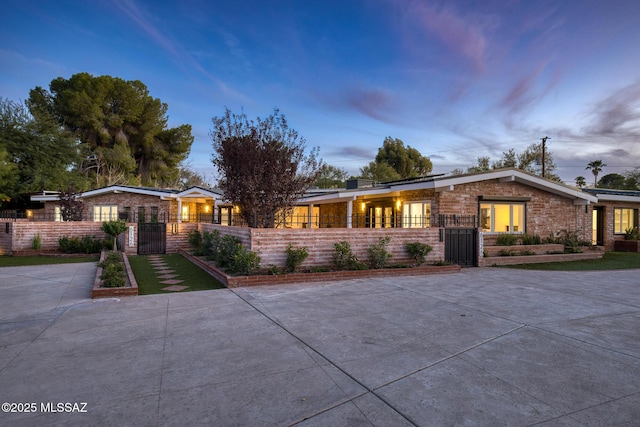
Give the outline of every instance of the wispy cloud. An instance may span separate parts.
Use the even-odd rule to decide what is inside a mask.
[[[373,89],[353,88],[346,93],[346,102],[351,108],[367,116],[383,122],[392,122],[391,113],[392,113],[393,101],[392,97],[388,91],[379,89]]]
[[[166,35],[166,31],[162,31],[153,24],[153,17],[146,11],[141,9],[138,2],[134,0],[113,0],[112,4],[138,26],[152,41],[158,45],[172,57],[176,63],[189,69],[195,70],[211,81],[215,83],[219,90],[226,95],[237,99],[243,102],[249,101],[247,97],[234,90],[227,84],[206,70],[196,58],[187,50],[180,43],[176,42]],[[229,45],[229,39],[226,44]]]
[[[411,11],[416,20],[421,24],[423,29],[437,38],[452,52],[466,59],[473,67],[477,73],[482,73],[485,68],[485,57],[488,46],[488,42],[484,29],[474,18],[464,17],[449,8],[437,9],[429,5],[421,3],[414,3]]]
[[[343,157],[359,160],[371,160],[376,155],[370,150],[364,148],[360,146],[344,146],[336,150],[331,151],[329,154],[336,157],[341,158],[345,158]]]
[[[640,80],[616,91],[610,95],[596,103],[589,115],[591,124],[584,129],[587,134],[595,136],[608,137],[613,137],[626,140],[637,140],[640,136]]]

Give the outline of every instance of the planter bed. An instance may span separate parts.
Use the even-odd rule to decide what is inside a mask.
[[[519,256],[502,256],[486,257],[480,258],[480,267],[486,267],[504,265],[528,264],[535,263],[558,262],[583,260],[592,259],[598,259],[603,257],[604,252],[599,250],[588,250],[582,253],[564,254],[527,255]]]
[[[125,253],[121,253],[125,269],[127,286],[121,287],[114,287],[110,288],[101,286],[101,277],[103,268],[98,265],[92,291],[92,298],[102,298],[128,296],[138,296],[138,288],[137,283],[133,274],[127,257]],[[106,255],[107,251],[102,251],[99,262],[99,264],[103,261]]]
[[[544,255],[552,253],[564,252],[564,244],[541,244],[539,245],[521,245],[499,246],[484,246],[483,250],[487,253],[487,257],[496,257],[501,256],[500,253],[502,251],[514,251],[518,252],[529,251],[533,252],[536,255]]]
[[[640,241],[636,240],[614,240],[614,251],[629,252],[640,252]]]
[[[362,278],[379,277],[411,276],[441,273],[451,273],[460,271],[460,265],[432,266],[426,266],[407,268],[395,268],[360,270],[347,270],[320,272],[300,273],[292,273],[273,275],[229,276],[223,271],[217,268],[213,263],[192,255],[186,251],[180,249],[180,253],[195,264],[206,271],[228,288],[251,286],[283,284],[318,282],[345,280]]]

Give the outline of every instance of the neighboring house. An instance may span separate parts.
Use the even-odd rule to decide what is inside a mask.
[[[582,190],[597,197],[597,202],[594,204],[592,214],[592,242],[600,246],[604,246],[606,250],[614,250],[615,240],[623,240],[626,230],[640,226],[640,221],[639,215],[640,209],[640,191],[616,190],[595,188],[593,189]]]
[[[124,219],[128,222],[178,222],[213,222],[216,218],[216,202],[220,203],[222,194],[215,190],[196,187],[192,187],[184,191],[117,185],[83,192],[79,196],[84,206],[83,220],[99,222],[118,219]],[[33,211],[36,220],[61,221],[60,206],[60,200],[57,193],[45,192],[41,194],[31,195],[32,202],[40,202],[44,204],[44,209],[40,211]]]

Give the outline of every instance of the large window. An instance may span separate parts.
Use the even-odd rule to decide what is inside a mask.
[[[403,204],[403,210],[402,223],[404,228],[421,228],[430,227],[431,207],[430,202],[409,202]]]
[[[525,203],[506,203],[496,202],[494,203],[480,203],[480,223],[481,227],[484,232],[517,233],[525,232]]]
[[[93,211],[93,220],[99,222],[109,221],[113,221],[118,220],[118,207],[115,205],[108,205],[104,206],[94,206]]]
[[[632,228],[638,226],[637,218],[638,214],[637,209],[623,208],[614,208],[614,234],[624,234],[628,228]]]

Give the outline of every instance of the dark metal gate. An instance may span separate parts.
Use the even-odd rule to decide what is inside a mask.
[[[138,254],[164,254],[166,251],[166,223],[138,223],[138,248],[137,250]]]
[[[478,234],[476,228],[444,228],[445,243],[444,247],[445,253],[445,260],[454,264],[457,264],[463,267],[477,266],[477,246],[478,242],[477,238]]]

